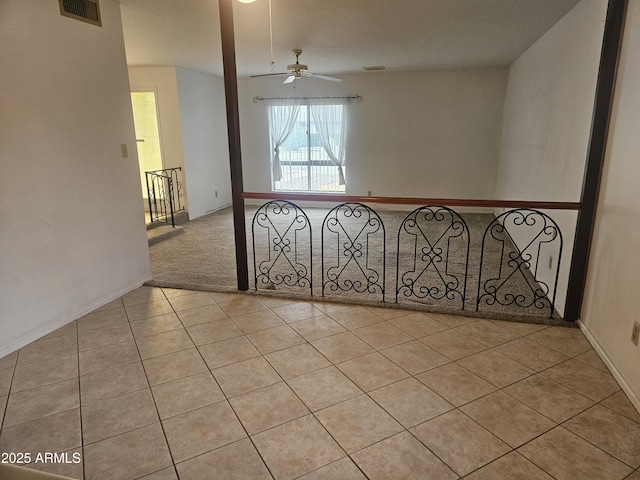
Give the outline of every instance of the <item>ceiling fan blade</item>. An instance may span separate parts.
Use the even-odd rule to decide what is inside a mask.
[[[342,79],[337,77],[319,74],[308,72],[304,72],[304,75],[310,77],[317,78],[330,81],[337,82],[342,82]]]
[[[293,82],[296,78],[296,76],[295,75],[291,75],[285,79],[283,83],[284,84],[288,84]]]
[[[254,78],[272,76],[279,76],[290,75],[290,73],[288,72],[284,72],[282,73],[273,73],[265,74],[251,75],[250,78]]]

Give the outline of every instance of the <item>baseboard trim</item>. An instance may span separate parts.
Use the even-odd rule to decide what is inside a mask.
[[[554,304],[554,309],[558,314],[560,317],[564,319],[564,305],[559,305],[556,301]],[[551,299],[548,298],[548,295],[547,298],[551,303]]]
[[[197,219],[205,216],[211,214],[215,213],[219,211],[227,208],[232,207],[232,204],[226,204],[204,212],[199,214],[196,216],[189,216],[189,221]]]
[[[617,368],[611,359],[586,326],[580,319],[578,323],[582,332],[610,371],[622,389],[636,409],[640,412],[640,392],[635,392],[626,380],[626,379]]]
[[[36,330],[30,332],[15,341],[11,344],[0,349],[0,358],[10,354],[39,339],[97,309],[143,285],[153,277],[149,277],[144,280],[135,282],[126,286],[114,293],[102,297],[94,302],[90,305],[78,311],[72,313],[53,323],[48,324]]]

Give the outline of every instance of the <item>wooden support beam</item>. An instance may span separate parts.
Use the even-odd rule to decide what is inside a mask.
[[[605,155],[620,50],[622,43],[628,0],[609,0],[604,32],[596,91],[590,138],[581,197],[581,209],[579,210],[565,306],[565,320],[576,321],[580,318],[585,288],[595,220]]]
[[[233,12],[233,0],[219,0],[220,23],[225,90],[231,181],[235,243],[238,290],[248,290],[249,286],[245,216],[243,193],[242,160],[241,156],[238,99]]]

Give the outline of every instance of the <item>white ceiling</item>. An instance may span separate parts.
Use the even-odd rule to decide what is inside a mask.
[[[364,66],[383,65],[389,70],[411,70],[509,65],[580,0],[272,0],[274,55],[277,71],[284,71],[294,60],[291,50],[296,47],[305,50],[300,61],[308,65],[311,71],[319,73],[336,73],[361,72]],[[217,0],[120,0],[127,56],[129,66],[176,65],[215,75],[222,75],[222,60]],[[234,3],[235,38],[238,76],[270,73],[269,23],[268,0],[257,0],[251,4]]]

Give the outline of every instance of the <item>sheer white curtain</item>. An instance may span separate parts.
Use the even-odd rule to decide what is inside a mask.
[[[299,102],[293,102],[283,105],[281,101],[265,100],[266,109],[268,120],[271,141],[274,154],[272,165],[272,175],[274,183],[282,180],[282,173],[279,152],[281,146],[293,130],[298,116],[299,108]]]
[[[345,100],[339,104],[335,104],[335,99],[332,99],[332,104],[316,104],[310,105],[311,117],[313,122],[321,144],[327,153],[332,163],[337,166],[339,177],[339,185],[345,185],[344,167],[346,142],[346,129],[345,112],[348,101]]]

